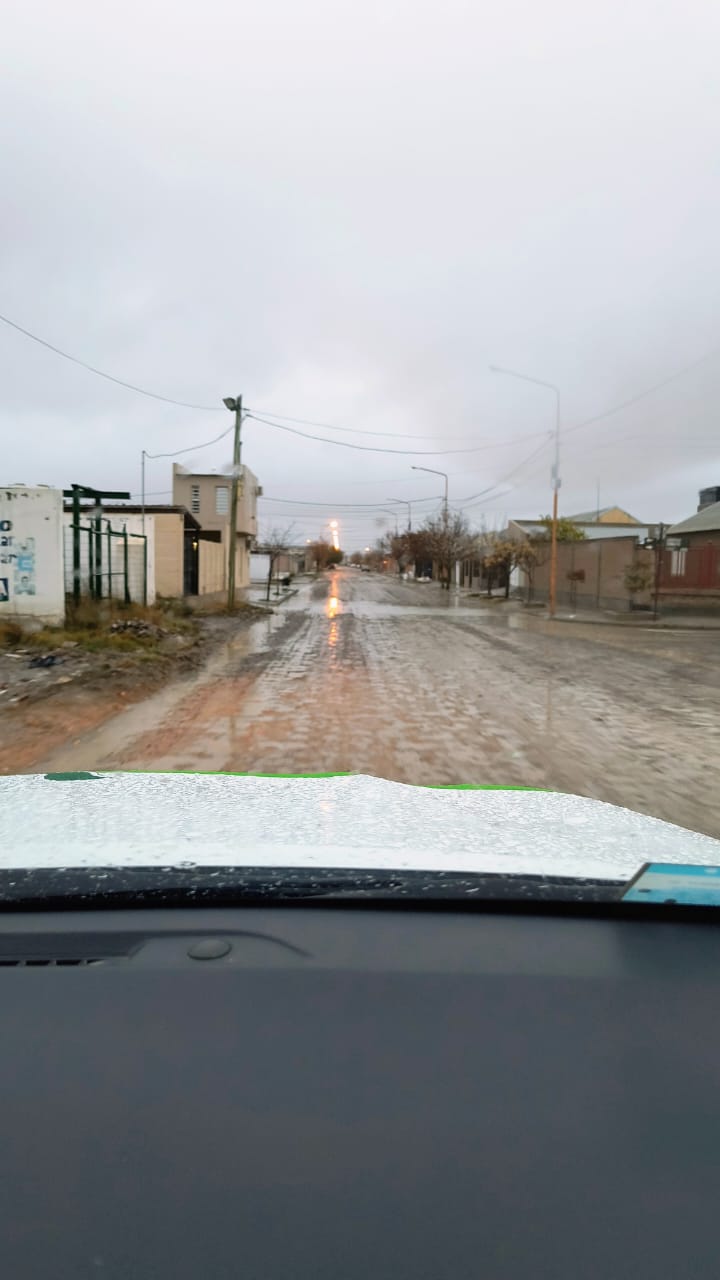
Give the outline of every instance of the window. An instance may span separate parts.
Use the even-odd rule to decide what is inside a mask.
[[[671,568],[670,572],[672,577],[684,577],[686,570],[687,549],[678,549],[671,552]]]
[[[228,486],[216,486],[215,495],[216,493],[216,515],[227,515],[229,510],[228,495]]]
[[[200,488],[199,484],[193,484],[191,487],[191,512],[194,514],[198,514],[200,510]]]

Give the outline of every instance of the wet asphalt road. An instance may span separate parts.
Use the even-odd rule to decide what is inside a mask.
[[[526,785],[574,792],[623,805],[720,837],[720,789],[716,786],[720,725],[720,631],[679,632],[556,623],[445,595],[435,588],[342,569],[300,589],[278,612],[244,630],[213,656],[201,675],[174,684],[44,762],[44,768],[249,771],[275,773],[346,771],[369,773],[408,783]]]

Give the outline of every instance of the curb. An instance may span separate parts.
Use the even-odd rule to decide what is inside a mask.
[[[563,617],[557,616],[550,618],[548,614],[541,614],[542,620],[566,624],[581,624],[645,631],[655,631],[659,630],[684,632],[693,631],[720,631],[720,622],[716,623],[711,620],[707,622],[692,622],[674,623],[660,619],[656,622],[638,622],[624,621],[620,619],[581,617]]]

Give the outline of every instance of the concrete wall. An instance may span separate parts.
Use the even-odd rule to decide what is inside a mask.
[[[266,582],[268,577],[270,559],[268,553],[253,552],[250,557],[250,578],[251,582],[256,583]]]
[[[225,530],[229,522],[232,482],[232,477],[221,473],[189,473],[174,463],[173,470],[173,504],[184,506],[200,523],[202,528],[210,530]],[[244,467],[239,486],[237,532],[254,538],[257,533],[257,478],[248,467]],[[223,496],[227,503],[227,514],[218,511],[218,490],[226,491]],[[194,489],[197,485],[198,501],[194,503]]]
[[[155,541],[155,586],[158,596],[177,598],[183,596],[184,586],[183,568],[184,564],[184,518],[181,512],[169,512],[167,513],[154,513],[150,516],[146,515],[146,526],[149,519],[153,522]]]
[[[201,539],[199,543],[199,580],[198,587],[200,596],[221,592],[226,589],[226,562],[227,550],[224,543],[209,542]]]
[[[575,543],[559,543],[558,551],[557,602],[560,607],[597,608],[630,611],[630,598],[624,584],[625,569],[636,560],[652,570],[654,563],[653,552],[638,547],[636,537],[617,537],[611,540],[599,539]],[[547,601],[549,592],[550,556],[548,547],[547,559],[535,569],[533,596],[534,601]],[[650,604],[650,592],[634,597],[637,606]],[[572,582],[570,574],[585,576]]]
[[[41,487],[10,486],[0,490],[0,621],[10,618],[20,621],[31,619],[54,625],[62,624],[65,614],[65,598],[63,574],[62,495],[60,490]]]

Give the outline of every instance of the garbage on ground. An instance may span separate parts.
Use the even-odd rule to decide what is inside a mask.
[[[113,621],[109,629],[112,634],[128,634],[143,638],[156,639],[164,638],[168,633],[166,629],[143,619],[131,618]]]

